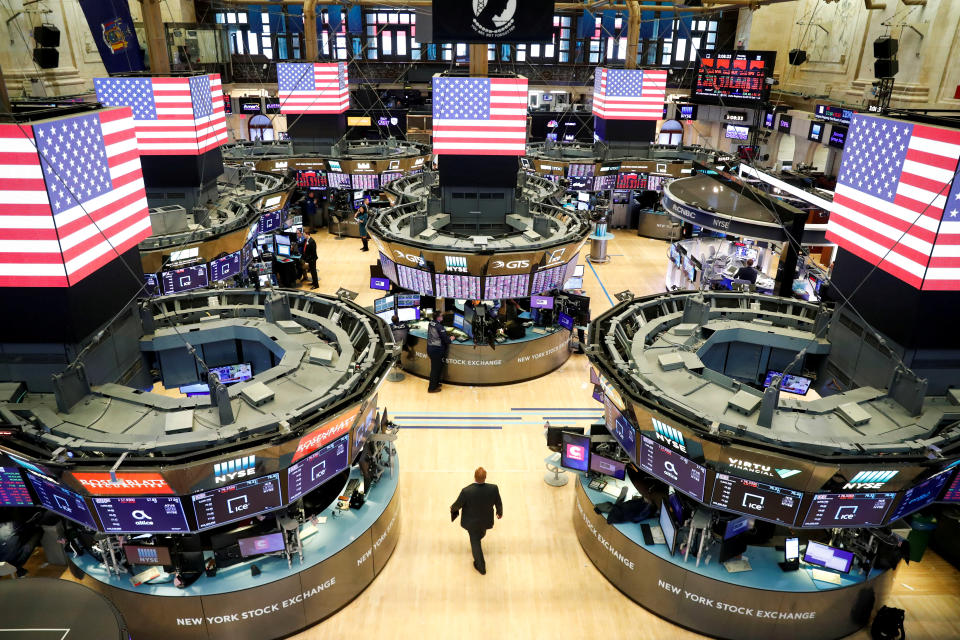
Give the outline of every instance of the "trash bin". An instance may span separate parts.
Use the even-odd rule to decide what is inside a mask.
[[[908,535],[907,539],[910,545],[910,561],[915,562],[920,562],[929,543],[932,532],[937,528],[937,521],[935,517],[916,514],[910,518],[911,531]]]

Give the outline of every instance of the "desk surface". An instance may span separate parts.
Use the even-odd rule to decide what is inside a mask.
[[[683,553],[669,554],[666,544],[646,545],[643,540],[640,523],[620,523],[612,526],[631,541],[645,550],[674,565],[708,578],[740,586],[766,590],[788,592],[806,592],[829,591],[863,583],[867,577],[852,570],[850,574],[840,575],[841,581],[839,585],[812,580],[810,574],[813,567],[801,564],[799,571],[783,572],[777,564],[783,560],[783,553],[771,547],[761,546],[749,546],[743,556],[749,560],[752,570],[735,573],[728,572],[714,557],[706,565],[702,562],[696,567],[696,558],[692,556],[684,563]],[[608,494],[588,488],[589,479],[583,474],[577,474],[585,493],[593,504],[615,500]],[[652,526],[660,526],[656,517],[643,522]],[[679,533],[677,548],[685,541],[685,535]],[[878,576],[881,572],[876,570],[871,573],[871,578]],[[626,484],[635,492],[633,485],[627,479]]]
[[[227,568],[219,569],[215,577],[202,576],[187,588],[178,588],[173,585],[171,576],[166,577],[170,582],[142,585],[136,588],[129,582],[130,574],[112,575],[89,553],[73,560],[84,572],[99,581],[125,590],[148,595],[167,596],[202,596],[229,593],[263,585],[292,576],[325,561],[345,548],[371,527],[384,512],[393,498],[398,486],[399,471],[394,457],[393,468],[384,471],[379,482],[372,488],[363,507],[358,510],[350,509],[335,517],[333,508],[328,508],[318,515],[327,517],[326,522],[317,526],[314,533],[304,534],[305,527],[300,530],[303,549],[303,564],[294,556],[290,568],[285,557],[269,556],[257,556]],[[253,563],[262,571],[259,576],[253,577],[249,569]],[[351,478],[362,479],[357,468],[353,468]],[[265,515],[272,519],[272,514]]]
[[[508,339],[503,342],[497,342],[497,346],[510,344],[514,344],[528,342],[550,336],[559,331],[563,331],[569,333],[569,331],[558,326],[544,327],[539,327],[531,326],[526,328],[526,333],[523,338],[515,339]],[[427,338],[427,326],[428,322],[423,320],[415,322],[409,323],[410,331],[410,335],[423,339]],[[482,343],[475,346],[471,338],[464,342],[459,342],[455,340],[451,343],[451,347],[455,347],[459,345],[473,347],[484,347],[489,348],[489,345]],[[544,333],[533,332],[533,328],[542,329]]]

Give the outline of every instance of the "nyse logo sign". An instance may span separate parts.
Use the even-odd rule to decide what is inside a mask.
[[[219,463],[214,464],[214,480],[216,484],[230,482],[246,477],[253,476],[256,472],[256,456],[250,455]]]
[[[678,430],[666,424],[655,418],[651,418],[654,427],[656,439],[663,443],[680,452],[686,454],[687,450],[683,436]]]
[[[499,260],[495,260],[492,264],[492,268],[497,269],[526,269],[530,267],[530,263],[529,260],[514,260],[506,262]]]
[[[894,470],[882,471],[866,471],[861,471],[854,475],[849,482],[844,485],[843,489],[851,489],[855,490],[864,489],[878,489],[897,475],[898,471]]]

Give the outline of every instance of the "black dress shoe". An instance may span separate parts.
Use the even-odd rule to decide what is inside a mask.
[[[485,568],[486,567],[478,565],[475,561],[473,567],[482,575],[486,574]]]
[[[428,393],[436,393],[441,391],[440,387],[437,387],[433,388],[428,388]]]

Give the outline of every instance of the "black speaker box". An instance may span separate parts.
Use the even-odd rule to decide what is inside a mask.
[[[899,68],[898,61],[894,59],[879,59],[874,62],[875,76],[877,78],[883,78],[894,77],[898,72]]]
[[[60,43],[60,30],[54,25],[45,24],[34,28],[33,34],[37,47],[58,47]]]
[[[789,52],[789,62],[791,65],[798,66],[804,63],[807,59],[807,51],[800,49],[794,49]]]
[[[58,67],[59,53],[57,49],[50,47],[38,47],[33,50],[33,60],[40,68],[49,69]]]
[[[888,37],[882,37],[875,40],[873,45],[875,58],[892,58],[896,56],[898,52],[898,40]]]

